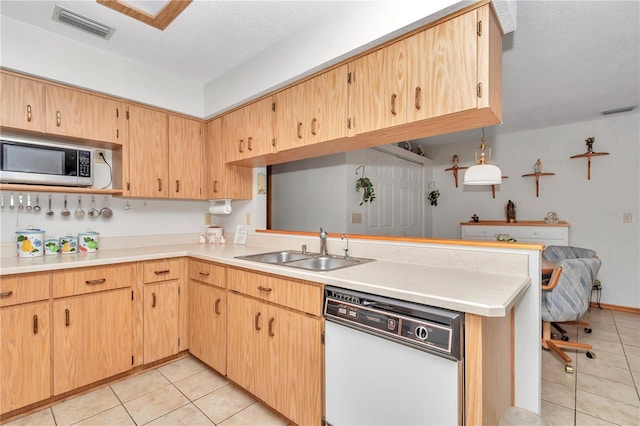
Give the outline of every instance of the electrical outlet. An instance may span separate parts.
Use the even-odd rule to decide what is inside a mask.
[[[95,150],[95,163],[100,164],[105,164],[106,152],[105,150],[101,150],[97,149],[99,150]]]
[[[623,223],[632,223],[632,213],[630,212],[624,212],[623,215]]]
[[[204,224],[207,225],[211,225],[212,223],[212,214],[207,212],[207,213],[204,214]]]

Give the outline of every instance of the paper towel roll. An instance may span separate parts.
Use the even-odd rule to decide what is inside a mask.
[[[209,208],[209,212],[212,214],[223,214],[227,215],[231,213],[232,209],[230,204],[220,204],[216,205],[211,205]]]

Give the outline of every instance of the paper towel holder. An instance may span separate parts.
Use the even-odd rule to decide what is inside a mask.
[[[209,200],[210,203],[209,210],[212,214],[230,214],[232,210],[231,203],[232,199],[217,199],[215,200]]]

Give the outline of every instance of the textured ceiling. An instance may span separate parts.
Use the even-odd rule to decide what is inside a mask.
[[[503,47],[503,124],[487,130],[488,138],[497,133],[505,133],[599,118],[601,110],[640,104],[640,2],[636,0],[618,1],[545,1],[519,0],[517,4],[517,30],[505,36]],[[0,13],[93,46],[204,84],[223,74],[304,26],[313,25],[314,19],[341,6],[342,1],[195,1],[163,32],[148,26],[91,1],[13,1],[1,0]],[[52,9],[56,3],[117,28],[111,40],[106,41],[51,20]],[[443,143],[478,139],[478,130],[428,139],[425,143]]]

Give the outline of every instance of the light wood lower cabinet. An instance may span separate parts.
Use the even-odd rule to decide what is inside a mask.
[[[54,394],[58,395],[129,370],[132,364],[132,303],[131,290],[127,288],[61,299],[53,301],[53,372]]]
[[[163,260],[144,262],[143,269],[144,288],[143,293],[144,312],[143,316],[144,328],[143,335],[144,345],[144,363],[147,364],[178,353],[180,349],[181,279],[182,274],[181,267],[182,259],[167,259]]]
[[[191,260],[189,266],[189,350],[192,354],[208,365],[222,374],[226,374],[227,350],[227,300],[225,288],[226,284],[226,268],[208,263],[199,261]]]
[[[322,416],[323,368],[322,330],[323,326],[321,317],[294,311],[286,307],[282,307],[235,292],[229,292],[227,296],[228,322],[227,355],[227,373],[228,377],[255,395],[295,423],[300,425],[320,424]],[[228,286],[232,286],[231,271],[235,273],[235,279],[243,279],[238,273],[245,274],[245,279],[252,278],[257,274],[230,269]],[[289,281],[290,289],[313,285]],[[321,290],[320,295],[317,304],[321,304]]]
[[[168,282],[144,286],[144,360],[145,364],[176,354],[179,350],[178,319],[178,305],[179,301],[177,280]]]
[[[47,301],[9,307],[0,309],[0,382],[0,413],[5,413],[42,400],[51,396],[51,348],[50,307]]]

